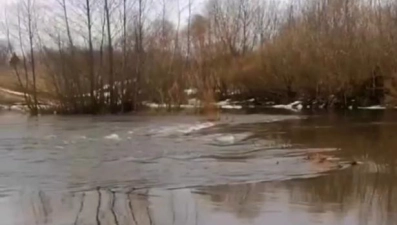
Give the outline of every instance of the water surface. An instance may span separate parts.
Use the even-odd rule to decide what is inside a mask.
[[[397,224],[396,177],[395,169],[397,140],[395,136],[397,126],[395,113],[374,112],[348,115],[279,115],[275,114],[227,115],[219,123],[210,123],[194,116],[128,116],[106,117],[51,117],[29,118],[16,114],[0,114],[0,217],[4,225],[37,224],[63,225],[70,224],[209,224],[273,224]],[[304,158],[311,152],[319,152],[339,159],[338,163],[345,165],[353,159],[364,163],[357,166],[339,168],[333,165],[313,163]]]

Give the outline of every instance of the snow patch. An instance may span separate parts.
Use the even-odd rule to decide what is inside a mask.
[[[240,109],[244,108],[240,105],[238,105],[232,104],[230,99],[226,99],[228,100],[221,101],[215,104],[219,107],[223,109]]]
[[[386,107],[379,105],[372,105],[374,106],[362,107],[358,107],[359,109],[368,110],[385,110],[386,108]]]
[[[193,99],[189,99],[187,104],[175,105],[168,105],[172,108],[177,108],[179,107],[185,109],[189,109],[200,108],[202,107],[202,103],[200,100],[192,98]],[[244,108],[240,105],[235,105],[230,103],[230,99],[223,101],[221,101],[213,104],[216,106],[223,109],[240,109]],[[152,102],[143,102],[142,104],[147,107],[150,108],[156,109],[161,108],[166,108],[169,106],[165,104],[160,104]]]
[[[142,104],[147,107],[152,108],[166,108],[166,104],[160,104],[149,102],[143,102]]]
[[[244,108],[240,105],[223,105],[221,106],[220,107],[220,108],[225,109],[240,109]]]
[[[231,100],[230,99],[226,99],[226,100],[218,102],[217,105],[220,106],[229,105]]]
[[[0,88],[0,91],[6,92],[6,93],[18,96],[24,96],[26,95],[22,92],[13,91],[8,89],[2,88]]]
[[[296,101],[294,102],[293,102],[287,105],[279,104],[281,105],[276,105],[272,106],[272,108],[283,109],[292,110],[290,111],[298,112],[302,110],[303,106],[301,101]]]
[[[188,88],[190,89],[185,89],[184,91],[188,96],[196,94],[198,92],[197,89],[193,88]]]
[[[201,105],[201,101],[199,99],[193,98],[188,100],[188,105],[191,106],[200,106]]]
[[[198,108],[201,106],[190,105],[182,104],[184,105],[180,105],[180,108],[187,109],[193,109]]]
[[[9,107],[9,110],[14,111],[23,112],[27,111],[27,107],[20,105],[13,105]]]

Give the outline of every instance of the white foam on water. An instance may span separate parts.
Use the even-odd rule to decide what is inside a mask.
[[[234,144],[236,141],[236,139],[234,135],[225,135],[218,137],[214,139],[217,143],[218,142],[225,144]]]
[[[226,143],[236,143],[244,140],[253,135],[249,132],[244,132],[244,133],[226,134],[220,134],[216,136],[213,139],[214,141]]]
[[[187,125],[186,127],[181,129],[180,131],[185,134],[187,134],[198,131],[204,129],[209,128],[215,125],[216,124],[211,122],[207,122],[205,123],[201,123],[191,126],[192,125]]]
[[[104,137],[104,139],[111,140],[119,141],[122,139],[118,136],[120,135],[115,134],[111,134],[109,135]]]
[[[83,135],[75,135],[77,136],[73,136],[72,139],[77,140],[83,140],[87,139],[87,137]]]
[[[134,134],[134,131],[128,131],[128,134]]]
[[[216,125],[215,123],[209,122],[203,122],[205,123],[187,124],[182,124],[166,126],[161,127],[153,129],[151,129],[148,133],[149,135],[158,136],[166,136],[178,134],[188,134],[202,130]]]

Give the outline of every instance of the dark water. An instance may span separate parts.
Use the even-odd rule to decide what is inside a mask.
[[[141,116],[98,117],[43,117],[34,119],[14,114],[0,114],[0,225],[38,224],[64,225],[73,224],[143,224],[173,225],[262,224],[397,224],[397,175],[396,171],[397,147],[397,113],[370,112],[351,115],[233,115],[225,116],[221,123],[211,124],[196,117],[178,116],[157,117]],[[318,152],[336,158],[338,162],[326,163],[315,163],[305,159],[308,153]],[[356,166],[347,166],[352,159],[363,163]],[[344,165],[341,169],[336,164]]]

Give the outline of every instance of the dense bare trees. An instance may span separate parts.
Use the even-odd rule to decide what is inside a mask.
[[[286,102],[299,99],[331,105],[345,105],[354,100],[363,105],[395,102],[395,75],[397,67],[397,32],[395,18],[397,14],[397,4],[393,2],[333,0],[305,0],[282,4],[273,0],[207,0],[200,11],[195,11],[195,1],[161,0],[102,0],[98,1],[54,0],[50,7],[37,0],[20,0],[17,9],[8,19],[7,28],[14,43],[19,43],[16,50],[20,62],[16,68],[25,79],[21,79],[24,90],[32,94],[32,106],[39,105],[37,94],[44,91],[51,92],[55,103],[64,113],[93,113],[129,111],[139,108],[143,101],[153,101],[170,106],[177,106],[188,101],[183,91],[188,88],[199,90],[196,97],[208,103],[224,98],[254,98],[265,101]],[[44,77],[51,84],[49,90],[37,90],[35,78]],[[36,12],[40,9],[40,14],[47,14],[47,18],[53,18],[45,27],[37,25],[39,19]],[[39,107],[32,107],[33,112],[37,111]]]

